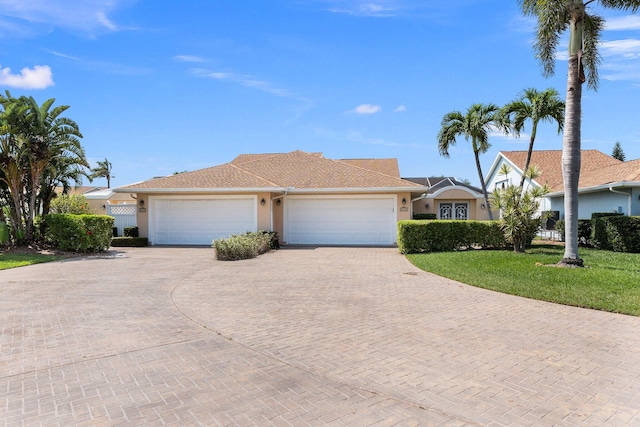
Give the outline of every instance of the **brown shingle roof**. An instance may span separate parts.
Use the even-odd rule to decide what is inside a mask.
[[[289,153],[277,154],[240,155],[230,163],[213,167],[150,180],[122,188],[127,189],[169,190],[176,189],[241,189],[274,188],[319,189],[374,188],[405,188],[409,191],[418,185],[393,176],[342,161],[326,159],[319,153],[308,153],[299,151]],[[389,165],[393,159],[383,159],[378,164],[372,159],[366,159],[361,165],[377,165],[379,169],[392,172]]]
[[[400,178],[400,174],[397,159],[393,158],[387,158],[383,159],[341,159],[338,161],[354,166],[373,171],[398,178]]]
[[[534,150],[532,153],[531,164],[537,166],[540,172],[540,176],[535,180],[542,185],[548,185],[551,192],[563,191],[562,162],[562,150]],[[607,183],[607,181],[601,181],[607,177],[599,172],[603,169],[623,165],[624,163],[597,150],[583,150],[581,155],[580,188]],[[526,161],[527,151],[504,151],[500,153],[522,171]]]

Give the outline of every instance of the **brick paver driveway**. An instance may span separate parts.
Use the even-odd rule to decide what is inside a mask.
[[[640,425],[640,318],[548,304],[478,289],[421,272],[391,248],[307,248],[281,250],[250,261],[215,262],[211,248],[143,248],[113,251],[103,256],[81,258],[0,272],[0,419],[7,425],[113,425],[134,424],[213,425],[559,425]]]

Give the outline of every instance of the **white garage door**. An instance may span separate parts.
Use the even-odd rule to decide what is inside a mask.
[[[240,234],[250,231],[257,231],[256,203],[255,198],[200,198],[186,199],[164,198],[150,198],[149,224],[150,228],[149,239],[154,244],[210,245],[214,239],[224,238],[234,234]]]
[[[286,232],[285,240],[290,244],[327,244],[350,245],[389,245],[396,242],[396,222],[395,197],[365,198],[339,197],[328,198],[312,197],[301,198],[288,197],[285,204],[286,208],[285,226]]]

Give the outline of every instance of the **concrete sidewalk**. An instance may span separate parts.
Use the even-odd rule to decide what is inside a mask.
[[[640,425],[640,318],[550,304],[481,290],[420,271],[392,248],[289,248],[241,262],[217,262],[211,248],[149,248],[116,249],[104,255],[0,271],[0,419],[6,425],[133,425],[144,424],[203,425],[533,425]]]

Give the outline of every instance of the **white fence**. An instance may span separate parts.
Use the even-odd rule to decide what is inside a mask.
[[[109,204],[107,207],[107,214],[115,218],[114,225],[117,229],[118,236],[123,236],[123,231],[125,227],[130,227],[137,226],[136,212],[137,208],[137,204]]]

